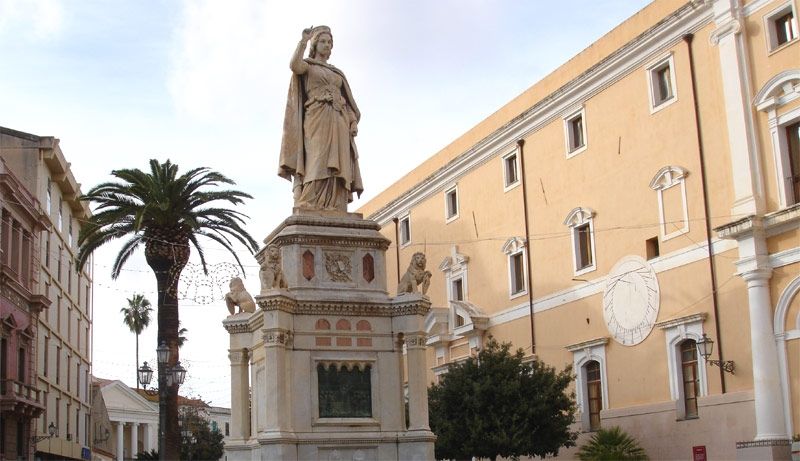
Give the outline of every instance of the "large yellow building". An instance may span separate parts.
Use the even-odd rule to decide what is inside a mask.
[[[599,427],[619,425],[639,440],[653,459],[689,459],[695,447],[704,446],[709,459],[781,459],[789,456],[788,438],[800,430],[800,49],[796,0],[656,0],[413,170],[358,210],[381,225],[383,235],[394,242],[387,253],[388,280],[398,280],[416,251],[425,252],[434,278],[429,292],[434,308],[427,321],[430,380],[446,370],[446,365],[474,354],[490,335],[525,349],[527,353],[555,366],[574,365],[580,427],[586,434]],[[706,361],[695,346],[706,337],[715,343]]]

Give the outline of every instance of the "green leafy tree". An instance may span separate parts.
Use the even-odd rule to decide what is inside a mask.
[[[136,455],[136,459],[140,461],[158,461],[159,459],[158,451],[154,449],[149,451],[145,451],[141,452]]]
[[[123,316],[123,322],[136,336],[136,386],[139,390],[138,372],[139,364],[139,337],[142,332],[150,323],[150,314],[152,311],[151,302],[141,294],[134,294],[132,298],[127,298],[128,307],[120,309]]]
[[[118,181],[98,184],[80,199],[95,204],[94,214],[81,229],[78,241],[80,247],[76,267],[80,271],[94,250],[117,239],[127,239],[123,244],[112,266],[111,275],[115,280],[132,254],[143,244],[147,263],[155,275],[158,293],[158,324],[157,345],[165,342],[170,351],[169,367],[175,366],[179,358],[178,331],[179,327],[178,284],[181,272],[189,260],[191,247],[195,248],[205,272],[207,268],[204,252],[198,240],[201,236],[217,243],[230,252],[245,272],[233,247],[236,241],[242,244],[252,253],[259,247],[243,226],[246,215],[238,211],[217,205],[221,202],[234,206],[242,204],[251,195],[235,190],[220,190],[219,186],[235,184],[232,180],[205,167],[192,169],[179,176],[177,164],[150,160],[150,172],[134,169],[113,170],[112,174]],[[180,438],[178,423],[177,384],[165,389],[166,424],[164,429],[166,441],[165,454],[167,459],[178,459]]]
[[[585,461],[643,461],[649,459],[644,449],[640,447],[637,441],[618,427],[615,426],[608,429],[602,428],[595,432],[589,441],[585,444],[581,446],[577,454],[580,460]]]
[[[217,430],[211,430],[210,423],[195,407],[186,406],[181,408],[180,415],[181,427],[182,431],[181,456],[181,460],[216,460],[222,458],[224,450],[223,440],[224,436]]]
[[[559,372],[539,361],[523,362],[524,352],[520,349],[510,354],[511,343],[500,344],[491,337],[485,348],[479,352],[477,358],[470,358],[461,363],[451,364],[446,374],[429,389],[429,408],[431,429],[438,436],[435,447],[437,459],[468,459],[472,457],[495,459],[499,456],[510,458],[556,455],[561,447],[573,446],[577,435],[568,429],[573,422],[576,407],[573,394],[566,392],[573,378],[570,366]]]

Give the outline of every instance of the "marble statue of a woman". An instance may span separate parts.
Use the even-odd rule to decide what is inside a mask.
[[[360,115],[346,78],[342,71],[328,63],[333,44],[333,38],[329,26],[318,26],[303,30],[301,39],[291,60],[290,67],[293,73],[288,94],[279,164],[279,176],[293,181],[294,206],[301,209],[346,211],[354,192],[360,196],[363,188],[358,162],[358,155],[354,140]],[[310,40],[310,47],[308,58],[303,59],[303,53]]]

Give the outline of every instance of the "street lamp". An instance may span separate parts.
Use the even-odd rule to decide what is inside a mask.
[[[144,387],[145,391],[147,390],[147,387],[150,383],[152,379],[153,371],[148,365],[149,364],[145,361],[143,365],[137,370],[139,383]]]
[[[48,427],[48,435],[46,436],[33,436],[32,439],[33,445],[34,445],[43,440],[52,438],[52,437],[56,436],[58,432],[57,428],[53,422],[51,422]]]
[[[166,413],[166,400],[165,396],[166,388],[166,367],[169,361],[170,352],[165,342],[163,340],[156,350],[157,354],[158,368],[159,408],[159,460],[164,461],[165,457],[166,438],[165,433]]]
[[[702,338],[696,342],[696,345],[699,355],[703,357],[707,364],[718,366],[727,372],[734,374],[735,365],[733,361],[728,361],[722,362],[719,360],[709,359],[713,350],[714,341],[704,333],[703,334]]]

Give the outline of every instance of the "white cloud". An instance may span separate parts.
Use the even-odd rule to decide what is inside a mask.
[[[53,38],[61,32],[63,24],[63,6],[61,0],[0,0],[0,33],[8,32],[19,37],[32,38],[38,40],[45,40]]]

